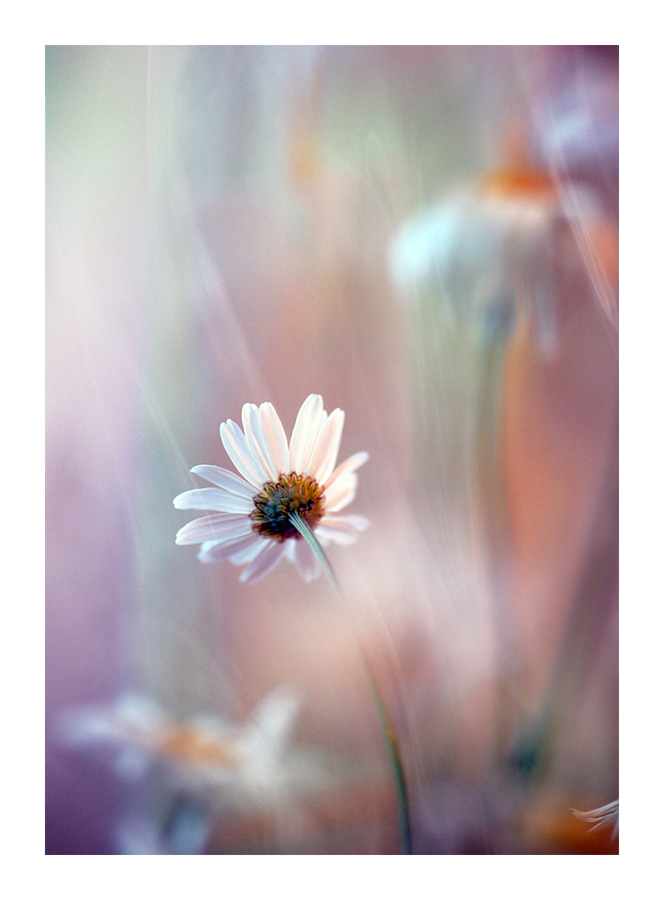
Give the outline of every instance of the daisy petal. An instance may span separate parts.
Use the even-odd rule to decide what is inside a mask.
[[[265,760],[273,764],[282,756],[291,734],[300,704],[300,699],[295,691],[284,685],[273,690],[257,705],[253,712],[251,722],[245,734],[247,748],[254,746],[261,754]]]
[[[353,528],[358,532],[364,532],[369,526],[370,522],[366,517],[359,515],[346,515],[342,516],[330,516],[329,519],[336,522],[343,523]]]
[[[366,529],[369,523],[368,520],[360,516],[324,516],[320,524],[315,530],[317,536],[330,542],[345,545],[355,543],[358,533]]]
[[[223,558],[230,557],[233,559],[236,554],[239,555],[255,548],[260,549],[261,541],[253,531],[250,535],[231,540],[219,541],[207,541],[202,544],[197,558],[202,562],[209,563],[217,561]]]
[[[206,480],[231,493],[251,499],[255,496],[256,492],[254,487],[241,478],[236,474],[226,469],[220,467],[208,465],[199,465],[192,468],[191,472],[198,475]]]
[[[340,478],[354,472],[368,461],[369,457],[368,453],[363,451],[352,455],[336,468],[325,484],[326,489]]]
[[[298,541],[289,539],[284,543],[286,543],[285,558],[294,564],[295,562],[295,547]]]
[[[174,506],[179,509],[198,509],[232,513],[250,513],[253,508],[253,502],[251,498],[241,497],[218,488],[203,488],[183,492],[173,499]]]
[[[299,473],[305,472],[316,442],[320,428],[323,412],[323,401],[321,395],[311,394],[304,402],[298,413],[291,437],[289,456],[289,470]]]
[[[325,512],[330,513],[340,511],[349,505],[355,497],[358,483],[358,478],[355,473],[336,480],[330,487],[325,489]]]
[[[253,560],[249,564],[240,577],[241,581],[251,584],[257,581],[273,569],[281,559],[286,549],[285,542],[279,542],[271,540],[264,546]]]
[[[254,404],[244,404],[242,411],[242,421],[248,444],[258,467],[261,471],[263,482],[270,481],[276,481],[278,476],[275,468],[271,462],[269,453],[267,449],[260,421],[258,407]]]
[[[220,427],[220,434],[223,445],[229,457],[240,473],[251,484],[260,489],[266,480],[263,476],[262,470],[255,459],[252,453],[245,435],[236,423],[229,419],[226,423],[222,423]]]
[[[199,543],[210,541],[228,541],[248,535],[252,532],[252,524],[250,518],[246,515],[241,515],[220,513],[215,515],[207,516],[193,520],[181,528],[176,535],[176,543],[181,545]]]
[[[246,565],[254,559],[262,549],[268,541],[268,539],[262,538],[258,538],[252,546],[247,545],[244,549],[237,550],[229,558],[232,563],[237,566]]]
[[[306,471],[314,477],[319,484],[324,484],[329,475],[333,472],[337,457],[343,428],[345,415],[343,411],[335,408],[321,429],[318,438],[311,460]]]
[[[321,567],[319,562],[315,555],[305,540],[294,540],[295,547],[293,555],[295,564],[303,580],[308,583],[316,579],[321,574]]]
[[[287,438],[280,419],[271,403],[267,402],[260,405],[260,421],[265,445],[271,465],[277,476],[289,472],[289,454]]]

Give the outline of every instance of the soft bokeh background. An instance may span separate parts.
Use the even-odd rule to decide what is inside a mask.
[[[415,853],[616,853],[609,831],[591,832],[569,812],[602,805],[618,797],[617,379],[618,49],[614,47],[50,47],[46,57],[47,301],[46,850],[53,854],[148,852],[126,823],[151,823],[161,835],[174,800],[168,778],[129,782],[105,757],[67,745],[58,724],[66,710],[135,693],[151,699],[178,719],[205,712],[242,723],[265,694],[286,682],[302,696],[291,751],[322,774],[260,812],[236,803],[211,814],[198,853],[396,853],[400,835],[388,758],[357,648],[369,659],[399,740],[408,784]],[[338,601],[323,578],[307,586],[286,562],[252,587],[238,583],[239,570],[225,562],[203,567],[193,547],[175,547],[174,534],[192,515],[173,509],[172,497],[194,485],[195,464],[229,465],[217,434],[220,421],[239,418],[243,402],[273,401],[289,434],[299,406],[311,391],[347,412],[340,458],[363,449],[370,453],[353,509],[372,521],[356,545],[329,553],[344,593]],[[517,201],[498,217],[494,244],[473,225],[488,195]],[[435,223],[450,208],[472,222],[446,264],[449,233]],[[519,204],[524,195],[538,214],[532,221]],[[459,276],[447,270],[462,258],[469,261]],[[157,852],[179,852],[174,838]]]

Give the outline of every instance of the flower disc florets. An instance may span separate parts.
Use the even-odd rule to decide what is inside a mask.
[[[275,538],[280,542],[289,538],[300,539],[301,535],[292,523],[290,515],[296,513],[313,529],[324,515],[323,489],[312,476],[291,473],[282,475],[277,482],[267,482],[260,493],[254,499],[255,510],[249,515],[253,522],[253,530],[264,536]]]

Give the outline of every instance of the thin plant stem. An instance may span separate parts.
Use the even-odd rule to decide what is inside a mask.
[[[502,397],[505,363],[505,348],[500,333],[491,336],[484,355],[480,385],[480,403],[477,459],[479,480],[484,490],[484,498],[487,505],[486,534],[490,551],[490,558],[494,628],[498,682],[498,698],[495,727],[495,755],[501,763],[509,752],[511,721],[514,712],[512,667],[518,650],[514,642],[507,601],[508,594],[511,589],[509,564],[511,539],[504,474],[504,464],[501,429]]]
[[[289,518],[290,522],[304,538],[311,549],[319,561],[325,574],[336,593],[341,596],[341,588],[324,551],[320,543],[306,521],[298,513],[290,513]]]
[[[408,808],[406,779],[396,735],[379,692],[377,685],[365,656],[360,648],[365,675],[377,713],[390,761],[395,788],[399,821],[401,850],[403,854],[412,854],[412,836],[410,818]],[[306,521],[296,513],[290,513],[289,520],[306,541],[320,563],[330,584],[337,595],[342,596],[341,588],[324,551],[314,533]]]
[[[402,854],[412,855],[412,836],[408,805],[407,788],[404,771],[396,735],[380,696],[377,685],[369,668],[367,661],[363,659],[365,674],[381,726],[385,743],[387,747],[391,765],[397,800]]]

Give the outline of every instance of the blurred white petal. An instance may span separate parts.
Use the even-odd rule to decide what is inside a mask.
[[[323,413],[323,401],[321,396],[312,394],[304,402],[298,413],[291,437],[289,453],[289,469],[298,473],[306,471],[320,430]]]
[[[176,535],[176,544],[191,544],[209,541],[216,541],[231,540],[251,534],[251,521],[247,515],[218,513],[219,514],[202,517],[194,520],[181,528]]]
[[[369,523],[366,518],[359,516],[325,516],[316,530],[316,535],[326,539],[333,543],[348,545],[354,543],[357,539],[359,532],[363,531],[368,527]]]
[[[220,434],[223,445],[229,457],[238,470],[251,484],[260,489],[265,480],[263,470],[254,457],[250,449],[246,436],[235,422],[229,419],[226,423],[222,423],[220,427]]]
[[[293,555],[293,561],[305,582],[310,582],[316,579],[320,575],[321,567],[319,562],[312,550],[304,539],[290,542],[294,546]]]
[[[285,543],[279,543],[275,541],[270,541],[266,546],[262,547],[259,553],[245,569],[240,577],[241,581],[251,584],[263,577],[274,568],[281,559],[285,551]]]
[[[233,563],[236,557],[248,553],[251,555],[260,547],[261,541],[255,533],[251,532],[250,534],[236,538],[219,541],[207,541],[203,543],[197,557],[201,562],[210,563],[218,561],[225,558],[230,558]]]
[[[223,468],[209,465],[201,465],[191,468],[192,472],[202,477],[221,488],[229,492],[245,498],[252,499],[255,493],[255,488],[237,475]]]
[[[198,509],[234,513],[249,513],[253,508],[253,503],[251,499],[233,494],[218,488],[201,488],[184,492],[177,496],[173,501],[174,506],[179,509]]]
[[[260,408],[260,420],[265,444],[271,464],[277,479],[281,474],[289,472],[289,452],[287,438],[280,419],[271,403],[265,401]]]
[[[330,488],[339,479],[354,472],[368,461],[369,457],[368,453],[362,451],[354,454],[337,467],[325,483],[326,490]]]
[[[327,513],[331,513],[340,511],[348,506],[355,499],[358,482],[358,477],[354,474],[350,474],[336,480],[325,492],[325,508]]]
[[[242,421],[249,448],[262,477],[262,482],[275,481],[279,474],[271,459],[267,449],[260,420],[259,408],[254,404],[246,403],[242,408]]]
[[[344,423],[344,412],[336,408],[330,415],[320,432],[307,471],[316,479],[318,483],[324,485],[334,468],[339,449]]]

